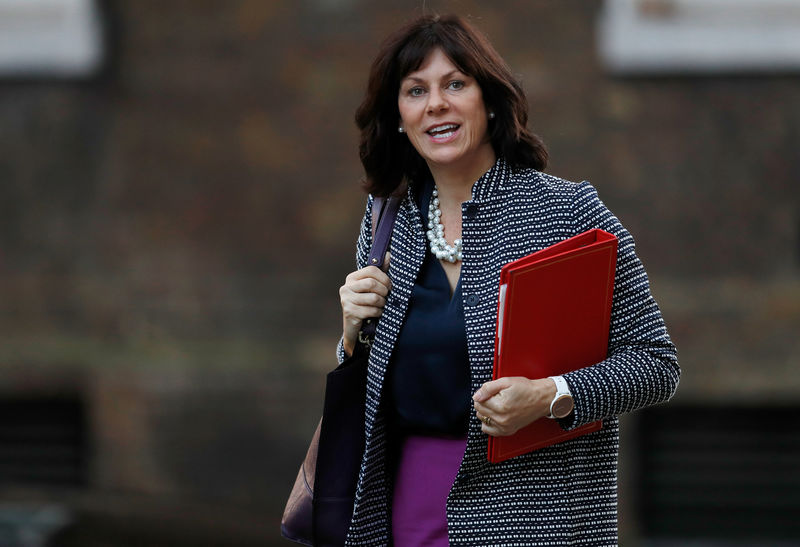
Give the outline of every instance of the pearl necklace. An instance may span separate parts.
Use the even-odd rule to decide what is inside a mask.
[[[427,236],[429,240],[431,252],[440,260],[446,260],[451,263],[462,260],[462,239],[455,239],[452,246],[448,244],[444,236],[444,227],[441,222],[441,211],[439,207],[438,188],[434,187],[430,203],[428,217],[428,227]]]

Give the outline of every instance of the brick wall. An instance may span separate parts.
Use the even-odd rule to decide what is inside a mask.
[[[91,489],[278,508],[319,412],[323,371],[331,367],[340,324],[337,289],[353,265],[353,244],[363,205],[352,114],[362,95],[369,62],[382,36],[420,9],[421,2],[364,2],[357,0],[190,2],[115,1],[104,3],[111,25],[110,70],[92,82],[0,81],[0,365],[3,394],[38,393],[63,385],[88,401],[94,430]],[[800,380],[793,367],[800,357],[800,251],[797,179],[800,174],[800,78],[793,76],[611,79],[596,59],[594,27],[599,1],[427,2],[428,9],[471,15],[519,75],[529,95],[533,127],[550,146],[551,173],[574,180],[589,179],[634,235],[679,351],[685,374],[679,397],[762,400],[797,398]]]

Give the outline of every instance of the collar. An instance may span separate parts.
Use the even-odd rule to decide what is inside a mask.
[[[472,189],[472,202],[478,203],[488,201],[496,195],[503,182],[507,179],[510,173],[510,168],[503,157],[498,157],[494,165],[475,182]]]
[[[511,168],[503,157],[498,157],[494,165],[473,184],[472,191],[472,199],[468,202],[476,202],[478,203],[488,201],[494,196],[510,174]],[[407,190],[407,197],[409,201],[416,203],[424,218],[427,218],[427,210],[434,183],[432,179],[428,176],[425,180],[409,184]]]

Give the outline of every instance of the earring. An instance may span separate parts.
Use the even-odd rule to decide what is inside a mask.
[[[489,119],[494,119],[495,117],[495,113],[491,111],[490,111],[488,115]]]
[[[398,131],[399,133],[403,133],[405,132],[403,127],[401,126],[402,127],[398,127]]]

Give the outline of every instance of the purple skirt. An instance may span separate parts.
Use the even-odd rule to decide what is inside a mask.
[[[446,501],[463,458],[466,446],[466,438],[460,439],[416,436],[406,437],[402,445],[395,482],[392,509],[392,534],[394,547],[444,547],[449,546],[446,515]]]

